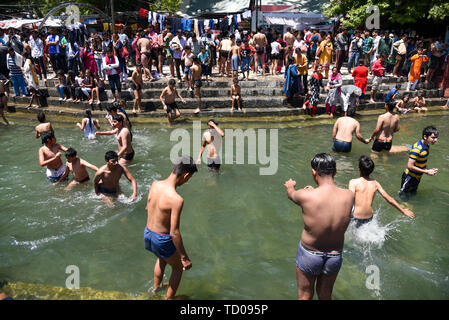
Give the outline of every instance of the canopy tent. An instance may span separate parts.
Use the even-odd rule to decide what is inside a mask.
[[[305,28],[315,28],[320,31],[331,32],[333,31],[334,24],[332,19],[328,19],[323,15],[319,13],[279,13],[263,12],[263,21],[268,25],[281,25],[285,27],[291,27],[296,29],[301,30]]]
[[[225,0],[183,0],[180,11],[177,14],[186,18],[201,16],[207,14],[224,14],[239,13],[250,9],[250,0],[231,0],[233,1]],[[288,5],[294,7],[297,11],[319,13],[321,10],[322,5],[329,2],[326,0],[262,0],[261,3],[262,7],[269,5]]]

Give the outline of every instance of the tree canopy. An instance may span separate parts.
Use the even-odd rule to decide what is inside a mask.
[[[323,6],[323,12],[328,18],[343,15],[345,18],[342,23],[342,27],[360,27],[365,25],[365,20],[373,13],[370,11],[366,12],[366,9],[373,5],[378,6],[381,21],[388,21],[389,23],[406,24],[426,19],[430,19],[440,21],[449,17],[449,3],[445,0],[434,0],[430,1],[424,0],[394,0],[390,1],[386,0],[331,0],[330,3]]]

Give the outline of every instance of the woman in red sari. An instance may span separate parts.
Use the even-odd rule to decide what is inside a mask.
[[[98,71],[93,51],[91,48],[89,40],[84,42],[84,48],[83,46],[80,50],[80,58],[83,64],[84,70],[84,71],[90,69],[93,75],[93,73]]]

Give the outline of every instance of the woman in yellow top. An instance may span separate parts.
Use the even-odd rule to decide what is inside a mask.
[[[318,60],[318,64],[322,65],[323,69],[325,72],[325,78],[328,78],[329,75],[330,63],[331,65],[333,46],[331,40],[331,35],[327,35],[326,39],[321,42],[319,48],[319,53],[317,50],[316,56],[316,60]]]
[[[308,73],[308,61],[306,56],[302,53],[300,48],[298,47],[296,50],[295,63],[297,67],[298,74],[299,74],[302,81],[304,92],[308,92],[307,87],[308,89],[308,83],[307,79]]]

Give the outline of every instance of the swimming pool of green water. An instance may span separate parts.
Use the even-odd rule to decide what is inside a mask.
[[[140,294],[152,287],[155,256],[144,249],[143,233],[146,222],[145,204],[149,188],[153,180],[165,178],[171,172],[170,151],[177,142],[169,139],[173,129],[160,125],[135,124],[133,144],[137,155],[128,167],[138,182],[138,199],[132,203],[122,195],[114,208],[109,208],[95,195],[92,184],[78,187],[68,194],[62,186],[53,187],[45,178],[45,169],[38,165],[39,139],[34,138],[34,121],[12,117],[13,126],[0,126],[0,280],[64,287],[68,276],[65,272],[68,265],[79,266],[81,287]],[[351,154],[336,154],[331,151],[332,120],[325,120],[320,124],[308,127],[303,121],[274,125],[267,121],[235,124],[231,127],[262,129],[275,127],[278,131],[278,167],[275,175],[259,175],[260,164],[223,164],[220,175],[212,175],[203,164],[189,182],[178,189],[185,201],[180,226],[184,244],[194,267],[184,274],[178,292],[190,299],[296,299],[295,254],[303,226],[300,209],[287,199],[283,183],[290,178],[297,180],[297,186],[314,185],[310,170],[310,160],[317,152],[331,152],[337,161],[336,184],[346,187],[350,179],[358,176],[357,162],[360,155],[370,153],[370,146],[354,140]],[[419,139],[423,128],[431,123],[440,130],[440,140],[430,149],[429,166],[439,168],[439,175],[423,177],[418,194],[406,204],[417,215],[413,221],[405,217],[378,196],[374,199],[375,220],[356,231],[351,224],[346,234],[342,268],[335,284],[333,295],[335,299],[447,299],[449,295],[449,253],[447,249],[449,217],[449,146],[448,139],[449,119],[448,112],[435,116],[410,116],[401,118],[401,131],[395,135],[394,145],[411,145]],[[82,139],[82,132],[72,124],[54,121],[53,125],[59,143],[77,150],[79,156],[98,166],[104,165],[104,152],[117,149],[114,137],[100,137],[96,142]],[[407,153],[392,155],[383,155],[375,159],[376,167],[373,175],[388,193],[397,199],[402,174],[407,162]],[[377,291],[366,287],[368,266],[378,266],[380,283]],[[362,134],[368,138],[376,124],[372,116],[368,121],[361,121]],[[132,193],[127,179],[122,179],[121,187],[126,197]],[[193,128],[187,123],[179,126],[191,133]],[[105,128],[107,122],[102,118],[101,123]]]

